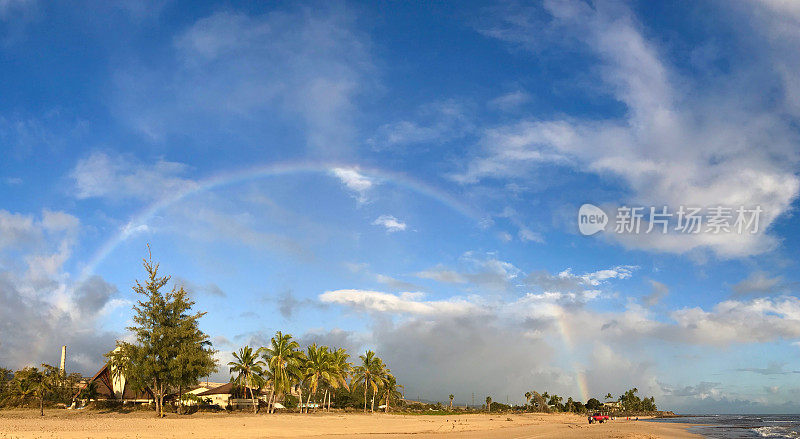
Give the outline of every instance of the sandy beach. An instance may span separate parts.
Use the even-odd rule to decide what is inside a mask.
[[[353,414],[280,414],[275,416],[246,414],[206,413],[187,416],[170,415],[165,419],[155,419],[151,412],[118,413],[50,411],[42,419],[35,410],[0,410],[0,439],[53,438],[139,438],[296,438],[317,437],[366,438],[370,437],[393,438],[411,437],[418,438],[599,438],[700,438],[687,432],[688,425],[619,420],[603,424],[589,425],[583,416],[564,414],[527,414],[519,415],[491,414],[447,415],[442,416],[377,414],[373,415]]]

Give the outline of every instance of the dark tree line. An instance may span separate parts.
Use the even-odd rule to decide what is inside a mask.
[[[26,367],[17,371],[4,368],[0,368],[0,407],[11,407],[34,406],[40,409],[42,416],[45,407],[58,403],[70,404],[75,394],[75,390],[82,378],[80,374],[64,374],[58,368],[43,363],[40,367]]]

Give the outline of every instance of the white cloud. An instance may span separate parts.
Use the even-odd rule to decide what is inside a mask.
[[[390,233],[394,232],[405,231],[407,227],[405,223],[390,215],[382,215],[375,219],[372,224],[384,227],[386,231]]]
[[[531,100],[531,96],[526,92],[521,90],[517,90],[500,96],[491,100],[488,104],[490,108],[493,108],[508,112],[517,110],[517,109]]]
[[[520,240],[540,243],[544,243],[544,239],[541,234],[532,231],[525,227],[521,227],[518,233]]]
[[[355,193],[358,201],[364,203],[367,199],[367,192],[372,188],[374,184],[373,180],[361,173],[358,169],[352,168],[331,168],[331,173],[341,181],[347,188]]]
[[[659,303],[663,298],[667,296],[669,292],[669,288],[665,284],[651,279],[650,281],[652,289],[651,293],[642,297],[643,303],[648,306],[653,306]]]
[[[621,280],[630,278],[635,270],[639,268],[638,266],[623,265],[614,267],[581,274],[574,274],[570,267],[554,275],[544,271],[539,271],[531,272],[525,280],[525,285],[530,286],[537,287],[547,292],[563,292],[589,294],[596,294],[595,289],[613,279],[619,279]]]
[[[446,100],[425,105],[418,109],[415,120],[405,120],[384,125],[379,128],[376,135],[367,141],[374,149],[380,150],[400,146],[420,144],[438,144],[463,137],[474,130],[472,118],[468,116],[468,106],[454,100]]]
[[[100,197],[114,199],[135,198],[149,201],[190,189],[196,184],[183,176],[189,168],[184,163],[171,162],[160,159],[153,164],[145,164],[131,157],[109,155],[103,152],[94,152],[86,158],[79,161],[69,174],[75,185],[74,196],[80,199]]]
[[[765,210],[759,234],[728,234],[609,236],[629,247],[679,253],[701,248],[710,249],[722,257],[737,257],[765,252],[775,247],[777,240],[766,232],[776,218],[787,211],[800,190],[800,178],[796,176],[798,135],[782,115],[762,106],[742,105],[742,101],[750,102],[751,90],[726,88],[724,78],[718,82],[719,89],[709,89],[707,84],[695,85],[664,63],[657,47],[643,36],[631,11],[616,3],[594,5],[567,1],[544,3],[552,21],[544,24],[535,18],[538,11],[524,9],[508,11],[499,24],[483,31],[488,35],[537,50],[548,36],[561,35],[564,41],[578,41],[600,58],[600,77],[615,99],[624,104],[628,111],[622,119],[590,121],[565,118],[550,120],[529,119],[484,130],[480,150],[461,173],[453,176],[456,181],[468,183],[490,178],[526,178],[532,170],[544,163],[571,166],[590,173],[621,179],[632,192],[628,201],[650,206],[760,206]],[[694,92],[691,86],[704,87],[702,92]]]
[[[150,231],[150,227],[146,224],[136,224],[129,222],[123,227],[122,234],[125,238],[141,233],[146,233]]]
[[[0,250],[20,243],[27,242],[37,237],[40,231],[34,227],[34,221],[33,217],[16,213],[12,213],[4,210],[0,210]]]
[[[195,21],[176,37],[164,58],[145,67],[127,59],[127,64],[118,66],[114,112],[135,129],[156,142],[166,141],[174,133],[197,136],[198,142],[225,142],[233,135],[246,142],[262,144],[264,137],[275,138],[276,131],[289,129],[299,133],[305,147],[316,156],[340,157],[350,151],[356,140],[353,120],[358,113],[354,101],[374,84],[368,38],[356,30],[351,10],[333,5],[320,8],[300,7],[258,15],[249,15],[233,11],[221,11]],[[225,132],[223,138],[209,127]]]
[[[409,314],[421,315],[462,314],[479,311],[474,305],[468,302],[460,300],[440,301],[420,301],[421,293],[402,293],[398,295],[376,291],[347,289],[327,291],[318,296],[323,303],[333,303],[351,306],[357,309],[368,311]]]
[[[78,219],[65,212],[45,210],[40,217],[0,211],[0,317],[4,329],[0,333],[0,365],[15,368],[47,362],[56,365],[61,344],[70,345],[70,370],[88,373],[101,362],[101,354],[113,347],[114,335],[97,329],[97,319],[116,305],[117,288],[96,276],[76,284],[64,267],[72,252],[80,225]]]
[[[787,291],[787,285],[782,276],[770,276],[766,273],[762,271],[756,271],[751,273],[748,277],[730,287],[735,297],[739,297],[751,295],[767,295]]]
[[[394,290],[399,291],[419,290],[421,288],[415,284],[397,279],[393,277],[382,274],[375,274],[375,280],[385,285]]]
[[[74,232],[78,229],[80,222],[78,218],[68,213],[57,211],[52,211],[45,209],[42,213],[41,224],[43,229],[48,232]]]
[[[415,273],[415,277],[434,280],[438,282],[454,284],[463,284],[467,287],[485,292],[494,292],[509,291],[515,287],[515,283],[523,272],[510,262],[500,260],[492,253],[482,254],[475,252],[467,252],[459,259],[459,270],[454,270],[446,267],[441,264],[425,270]]]
[[[638,266],[631,266],[627,265],[625,266],[617,266],[611,269],[598,270],[598,271],[587,273],[581,276],[581,277],[587,284],[595,286],[600,285],[601,283],[610,279],[627,279],[631,277],[633,272],[639,268]],[[565,272],[569,275],[569,269]]]
[[[719,388],[721,383],[715,382],[700,382],[699,384],[681,387],[675,387],[663,384],[662,383],[662,388],[665,394],[682,397],[690,397],[702,399],[711,398],[718,398],[722,396],[722,394]]]
[[[677,328],[670,328],[677,342],[719,345],[727,345],[738,343],[770,342],[782,339],[795,339],[800,337],[800,299],[793,297],[782,297],[773,299],[760,298],[749,301],[725,301],[715,305],[712,311],[706,311],[700,308],[687,308],[675,311],[670,314],[677,324]]]
[[[781,77],[783,89],[783,104],[787,112],[796,117],[800,116],[800,81],[796,74],[800,67],[800,62],[793,55],[800,40],[800,8],[796,2],[780,0],[758,0],[747,5],[751,7],[744,14],[754,22],[758,23],[756,30],[764,34],[767,40],[764,46],[764,53],[768,54],[772,64],[774,73]]]
[[[466,278],[456,271],[450,270],[440,266],[421,271],[416,273],[415,276],[425,279],[429,279],[445,283],[465,283],[467,282]]]
[[[66,249],[72,245],[79,227],[79,220],[74,215],[58,211],[52,211],[44,209],[39,219],[34,216],[0,210],[0,251],[11,248],[22,249],[29,252],[47,251],[52,250],[49,246],[54,238],[61,238],[58,242],[59,253],[66,252]]]

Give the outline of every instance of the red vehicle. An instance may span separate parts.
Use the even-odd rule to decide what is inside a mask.
[[[610,416],[600,413],[601,412],[597,412],[592,415],[589,416],[588,419],[589,424],[596,422],[602,423],[610,420]]]

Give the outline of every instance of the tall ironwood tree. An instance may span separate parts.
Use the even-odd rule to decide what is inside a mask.
[[[132,343],[118,341],[116,349],[106,354],[115,370],[116,375],[124,374],[127,384],[137,389],[150,388],[155,398],[157,416],[163,417],[163,404],[165,395],[172,390],[178,390],[198,382],[200,378],[206,376],[217,369],[209,337],[199,329],[198,322],[205,312],[192,312],[193,303],[184,288],[174,288],[170,291],[163,291],[171,276],[158,276],[159,264],[154,264],[150,255],[143,262],[148,278],[143,286],[138,280],[132,290],[141,297],[133,307],[135,325],[127,328],[134,333],[136,341]]]

